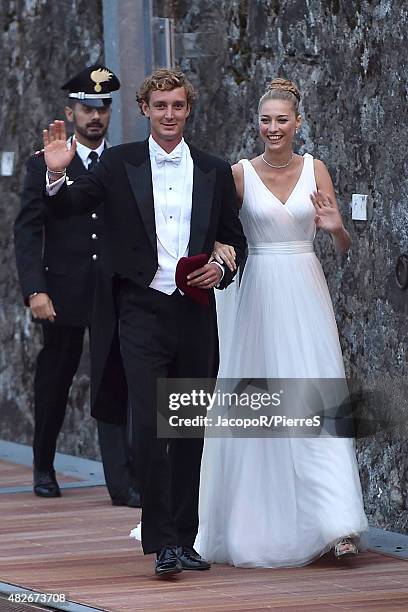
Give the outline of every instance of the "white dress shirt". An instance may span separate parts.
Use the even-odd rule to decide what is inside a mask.
[[[175,272],[178,260],[182,257],[188,256],[188,250],[190,235],[194,165],[188,146],[183,139],[171,153],[167,154],[150,135],[149,140],[149,151],[152,175],[155,220],[158,260],[158,268],[150,287],[169,295],[176,291]]]
[[[76,151],[86,169],[88,169],[90,162],[89,155],[92,151],[96,152],[99,159],[102,154],[105,148],[105,140],[103,140],[99,147],[95,149],[91,149],[77,141],[77,147]]]

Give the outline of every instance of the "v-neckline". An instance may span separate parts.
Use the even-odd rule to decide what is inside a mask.
[[[256,176],[260,182],[264,187],[269,194],[273,196],[276,201],[283,207],[286,207],[288,203],[298,186],[302,178],[305,166],[305,155],[302,156],[303,162],[301,172],[288,197],[284,203],[270,190],[261,178],[256,170],[250,160],[248,160],[249,164]]]

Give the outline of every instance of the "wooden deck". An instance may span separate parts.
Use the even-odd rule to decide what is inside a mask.
[[[208,572],[185,572],[171,581],[157,580],[153,574],[153,556],[143,556],[139,543],[128,538],[128,534],[138,521],[140,512],[132,509],[112,506],[104,487],[64,489],[62,498],[49,500],[36,497],[30,493],[0,493],[0,581],[32,589],[42,593],[64,593],[72,601],[108,611],[158,610],[162,612],[178,610],[236,611],[263,610],[326,612],[346,610],[375,612],[384,610],[401,612],[408,609],[408,565],[406,561],[366,551],[355,559],[339,562],[328,556],[307,567],[291,569],[240,569],[227,566],[215,566]],[[31,482],[31,469],[0,461],[0,488]]]

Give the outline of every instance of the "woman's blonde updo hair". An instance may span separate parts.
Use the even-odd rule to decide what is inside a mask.
[[[281,78],[276,78],[271,81],[268,86],[266,91],[260,99],[258,107],[258,114],[263,103],[268,100],[285,100],[292,103],[296,116],[299,114],[299,109],[300,95],[299,91],[293,82],[289,80]]]

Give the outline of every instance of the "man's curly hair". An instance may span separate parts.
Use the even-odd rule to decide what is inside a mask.
[[[172,70],[162,68],[155,71],[149,76],[144,79],[137,93],[136,99],[142,113],[142,105],[144,101],[149,105],[150,96],[153,91],[170,91],[176,88],[184,87],[187,97],[187,104],[191,107],[196,96],[196,93],[193,86],[183,73],[178,70]]]

